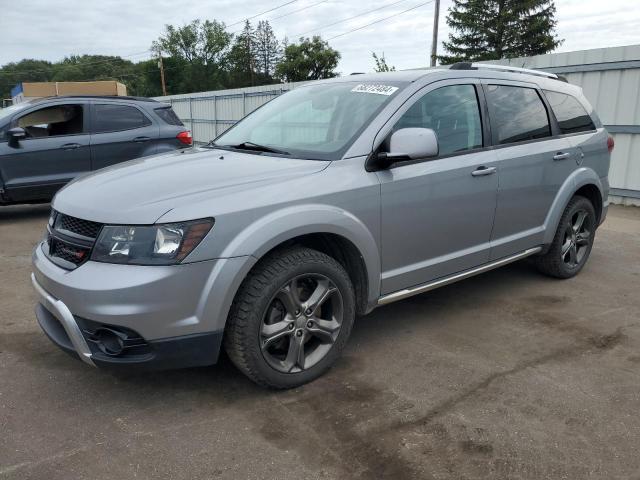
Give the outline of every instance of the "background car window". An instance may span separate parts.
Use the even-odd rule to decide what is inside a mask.
[[[545,90],[544,93],[557,119],[560,129],[563,134],[596,130],[596,128],[591,118],[587,112],[577,99],[569,95]]]
[[[406,111],[394,127],[395,131],[402,128],[419,127],[433,129],[437,134],[440,156],[471,149],[482,147],[482,128],[476,91],[474,85],[455,85],[442,87],[426,94]]]
[[[158,116],[166,123],[170,125],[179,126],[184,126],[183,123],[175,113],[171,107],[163,107],[161,108],[156,108],[155,111]]]
[[[100,133],[126,130],[138,128],[151,124],[150,120],[139,110],[135,107],[123,105],[97,104],[94,107],[94,114],[92,131],[95,133]]]
[[[23,128],[28,138],[36,138],[58,136],[71,135],[83,133],[83,107],[80,105],[56,105],[33,111],[17,119],[17,126]]]
[[[547,137],[551,135],[550,125],[546,109],[537,91],[531,88],[497,85],[488,85],[487,100],[492,108],[492,125],[497,132],[498,143],[503,144]]]

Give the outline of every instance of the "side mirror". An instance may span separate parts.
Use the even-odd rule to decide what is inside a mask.
[[[423,128],[404,128],[396,131],[392,134],[389,143],[389,152],[386,156],[395,159],[417,159],[437,156],[439,151],[437,136],[435,132],[431,129]]]
[[[20,141],[26,139],[26,133],[24,129],[20,127],[16,127],[8,130],[6,134],[8,140],[8,144],[10,147],[17,148]]]

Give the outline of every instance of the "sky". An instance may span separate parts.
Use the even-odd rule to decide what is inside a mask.
[[[31,0],[23,6],[9,0],[0,0],[0,65],[26,58],[34,58],[55,61],[72,54],[92,54],[119,55],[134,61],[150,58],[150,43],[161,34],[165,24],[182,25],[194,19],[217,19],[229,25],[283,4],[286,0],[62,0]],[[434,4],[425,0],[289,0],[287,5],[255,18],[254,22],[263,19],[269,20],[279,38],[295,39],[301,34],[308,36],[319,34],[342,54],[338,69],[341,74],[372,71],[374,67],[371,52],[385,55],[387,63],[401,69],[428,66],[431,44]],[[556,51],[561,52],[603,47],[640,44],[640,0],[556,0],[558,25],[556,34],[565,41]],[[453,0],[441,0],[439,43],[449,35],[445,17]],[[234,31],[242,26],[236,25],[228,29]],[[381,20],[370,27],[365,25]]]

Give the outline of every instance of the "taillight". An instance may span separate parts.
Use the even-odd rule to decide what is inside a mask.
[[[190,131],[184,131],[179,133],[176,137],[182,144],[187,145],[192,145],[192,140],[193,142],[192,136]]]
[[[609,136],[607,140],[607,147],[610,154],[613,151],[615,144],[614,140],[612,136]]]

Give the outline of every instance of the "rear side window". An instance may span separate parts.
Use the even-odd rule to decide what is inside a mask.
[[[481,147],[482,143],[482,127],[475,87],[471,85],[455,85],[438,88],[426,94],[408,109],[395,125],[395,129],[418,127],[433,129],[437,135],[440,155],[445,155]]]
[[[589,131],[595,130],[596,128],[590,116],[581,104],[576,98],[569,95],[545,90],[544,93],[548,100],[555,115],[562,133],[565,134]]]
[[[500,85],[488,85],[487,98],[490,105],[492,114],[492,128],[496,132],[498,144],[503,144],[531,140],[551,136],[551,131],[547,111],[537,91],[531,88]]]
[[[92,126],[93,133],[100,133],[127,130],[138,128],[151,124],[150,120],[139,110],[134,107],[125,105],[97,104],[94,107],[94,112]]]
[[[179,126],[185,126],[182,122],[172,109],[171,107],[165,107],[163,108],[159,108],[155,109],[156,114],[166,123],[170,125]]]

